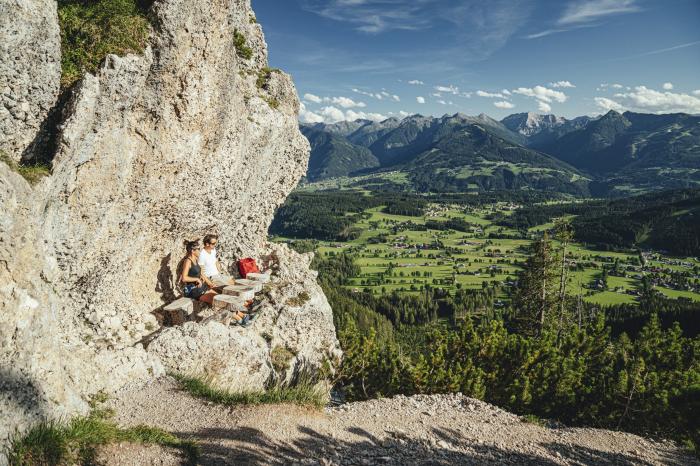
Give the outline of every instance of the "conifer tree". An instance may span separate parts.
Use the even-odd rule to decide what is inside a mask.
[[[548,234],[546,232],[541,239],[533,243],[530,255],[520,276],[514,302],[516,313],[516,326],[521,333],[528,335],[540,335],[552,317],[552,312],[556,307],[556,273],[555,268],[556,260]]]

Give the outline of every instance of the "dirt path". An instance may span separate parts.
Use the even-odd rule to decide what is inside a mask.
[[[512,464],[643,465],[671,464],[700,465],[694,458],[685,455],[673,442],[655,442],[630,434],[593,429],[553,429],[522,422],[519,417],[482,402],[458,395],[402,397],[351,404],[338,408],[314,411],[288,405],[226,408],[196,399],[181,391],[173,380],[166,378],[142,388],[125,391],[107,404],[116,411],[116,421],[125,426],[143,424],[160,427],[183,437],[195,439],[202,447],[200,463],[205,465],[234,464],[366,465],[375,464],[398,465]],[[108,464],[180,464],[182,460],[177,452],[151,447],[116,445],[104,451],[101,457]]]

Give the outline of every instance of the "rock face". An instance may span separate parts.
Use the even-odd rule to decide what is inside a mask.
[[[194,370],[234,347],[247,353],[247,358],[229,358],[215,373],[222,381],[243,375],[242,386],[261,387],[273,369],[270,353],[279,345],[294,353],[288,373],[296,360],[318,366],[325,356],[338,353],[330,308],[318,285],[309,277],[308,260],[300,260],[294,252],[266,244],[267,230],[274,212],[307,169],[309,146],[297,127],[298,96],[289,75],[267,69],[267,52],[262,30],[254,20],[249,0],[157,0],[152,8],[153,31],[149,46],[142,55],[108,56],[96,76],[86,75],[64,109],[58,151],[53,160],[52,174],[33,188],[0,162],[0,247],[3,255],[0,261],[0,368],[13,386],[0,387],[0,412],[11,406],[10,415],[0,423],[0,443],[14,429],[37,419],[86,411],[86,397],[100,390],[111,392],[126,383],[161,375],[165,369]],[[219,252],[225,263],[233,264],[235,258],[275,253],[279,267],[259,320],[252,329],[231,329],[215,324],[192,324],[163,331],[146,350],[140,342],[159,327],[152,312],[179,294],[175,283],[178,264],[183,255],[182,239],[202,237],[205,233],[220,233]],[[286,303],[304,287],[310,298],[301,308]],[[234,36],[244,35],[251,57],[235,49]],[[3,48],[2,67],[16,66]],[[18,388],[33,383],[32,394]],[[34,402],[17,402],[18,394]],[[26,406],[42,406],[33,411]]]
[[[43,121],[54,104],[58,94],[61,69],[60,64],[60,39],[56,1],[52,0],[0,0],[0,151],[18,162],[36,136]]]

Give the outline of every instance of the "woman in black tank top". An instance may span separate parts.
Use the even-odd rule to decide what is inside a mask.
[[[202,301],[212,305],[214,296],[219,293],[214,290],[214,284],[206,277],[202,273],[201,267],[197,264],[200,251],[199,240],[193,241],[185,241],[184,245],[188,255],[183,260],[183,265],[180,280],[183,285],[183,290],[186,297]]]

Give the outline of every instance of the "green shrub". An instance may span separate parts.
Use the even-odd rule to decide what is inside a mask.
[[[18,173],[28,181],[30,185],[34,185],[40,181],[44,177],[50,175],[50,166],[46,164],[41,163],[26,165],[16,162],[10,158],[7,154],[0,152],[0,161],[6,163],[10,169]]]
[[[124,55],[128,53],[141,53],[146,45],[150,29],[147,12],[150,2],[142,0],[58,0],[58,15],[61,32],[62,66],[61,85],[66,88],[82,77],[85,72],[95,73],[107,54]]]
[[[290,361],[296,356],[288,348],[281,346],[277,346],[271,350],[270,354],[271,362],[273,367],[278,373],[283,372],[289,369]]]
[[[264,391],[251,391],[245,392],[228,390],[215,387],[210,379],[206,377],[190,376],[179,374],[169,374],[178,381],[182,388],[193,396],[207,400],[211,402],[228,406],[249,404],[256,405],[285,403],[317,408],[323,408],[328,403],[328,393],[322,386],[308,379],[303,379],[292,386],[277,385]]]
[[[126,429],[122,429],[109,420],[110,412],[103,410],[94,410],[89,416],[75,418],[68,424],[53,422],[38,424],[21,437],[14,439],[11,443],[8,456],[11,465],[22,466],[68,464],[93,464],[98,447],[117,442],[125,442],[162,445],[182,450],[191,463],[195,464],[200,451],[194,442],[180,439],[172,434],[157,428],[142,426]]]
[[[258,75],[256,83],[258,89],[267,89],[268,84],[271,77],[272,73],[279,72],[280,70],[276,68],[265,67],[258,71]]]
[[[290,298],[286,301],[286,304],[293,307],[300,307],[310,300],[310,295],[305,291],[301,291],[296,297]]]
[[[253,52],[251,48],[247,44],[246,38],[241,32],[236,29],[234,32],[234,45],[238,56],[246,60],[252,59]]]

